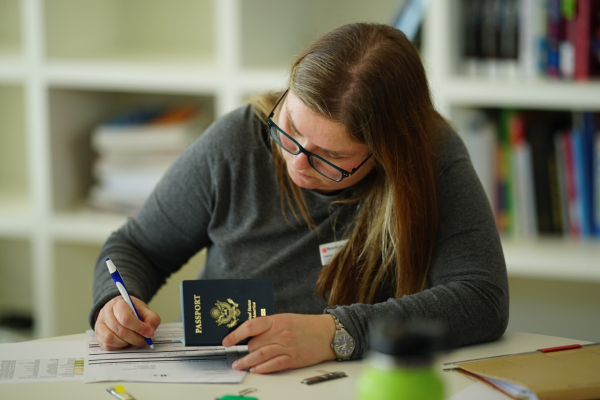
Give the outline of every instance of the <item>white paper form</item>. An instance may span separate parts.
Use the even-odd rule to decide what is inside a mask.
[[[21,383],[57,381],[82,381],[84,363],[85,343],[82,339],[77,341],[28,342],[0,344],[0,384],[13,383]]]
[[[237,371],[232,369],[233,362],[248,352],[247,346],[234,346],[227,348],[220,346],[186,347],[180,342],[174,342],[183,338],[182,323],[169,323],[160,325],[152,339],[156,349],[130,347],[115,351],[105,351],[99,345],[93,331],[86,331],[86,351],[83,382],[114,381],[210,383],[241,383],[246,375],[246,371]]]

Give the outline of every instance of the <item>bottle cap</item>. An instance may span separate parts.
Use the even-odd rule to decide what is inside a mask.
[[[395,320],[388,320],[375,326],[370,335],[370,344],[371,350],[398,358],[431,358],[433,353],[449,347],[447,338],[445,325],[439,322],[429,321],[416,321],[402,322]]]

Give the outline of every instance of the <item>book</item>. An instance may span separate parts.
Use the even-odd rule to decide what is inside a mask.
[[[590,113],[575,112],[573,116],[573,126],[572,131],[574,158],[575,176],[575,183],[577,186],[578,199],[579,203],[578,207],[580,215],[580,232],[582,237],[591,237],[592,233],[592,195],[591,156],[590,151],[593,151],[593,138],[590,142],[588,129],[593,129],[586,126],[590,123],[587,115]]]
[[[575,17],[575,3],[572,1],[561,1],[561,8],[562,28],[559,46],[559,58],[560,76],[567,79],[573,79],[575,74],[575,47],[577,40],[577,30],[579,22]]]
[[[519,38],[519,0],[503,0],[500,5],[498,25],[499,23],[498,53],[499,59],[498,63],[499,69],[499,73],[503,76],[514,78],[518,72]]]
[[[600,130],[598,130],[595,135],[594,156],[594,185],[595,189],[594,206],[594,220],[596,236],[600,237]]]
[[[405,0],[393,21],[392,26],[402,31],[408,39],[415,43],[418,31],[421,25],[425,12],[430,0]]]
[[[545,234],[563,234],[563,228],[558,177],[556,169],[557,165],[555,144],[552,135],[558,127],[566,123],[562,114],[550,115],[543,113],[531,117],[527,129],[527,139],[532,149],[533,169],[537,218],[539,232]]]
[[[536,208],[536,198],[531,145],[526,141],[526,117],[521,113],[516,113],[512,118],[510,122],[510,130],[512,149],[512,170],[515,196],[515,215],[516,213],[515,233],[518,237],[527,238],[536,237],[538,232]]]
[[[574,37],[574,78],[578,80],[588,80],[590,77],[590,72],[592,53],[591,48],[592,30],[591,22],[592,0],[578,0],[575,20]]]
[[[236,329],[245,321],[259,317],[274,314],[274,303],[272,281],[268,279],[222,279],[220,280],[184,280],[181,285],[181,304],[185,346],[212,346],[221,345],[223,338]],[[249,340],[244,340],[238,344],[246,344]]]
[[[556,167],[555,171],[556,177],[560,214],[560,216],[562,223],[562,236],[568,236],[570,223],[568,216],[568,199],[567,195],[566,172],[565,149],[562,138],[562,134],[559,130],[554,136],[554,141],[556,160]]]
[[[562,134],[562,138],[564,154],[565,168],[565,177],[567,197],[567,203],[569,226],[569,231],[573,237],[579,237],[581,230],[581,216],[579,195],[577,182],[576,181],[575,157],[573,141],[573,135],[571,129],[565,129]]]
[[[211,116],[192,103],[171,106],[153,107],[141,106],[124,111],[102,123],[94,129],[91,135],[91,146],[96,155],[92,169],[93,182],[88,195],[88,206],[96,209],[116,212],[128,215],[132,215],[138,210],[167,170],[184,148],[195,140],[209,124]]]
[[[483,67],[482,72],[489,77],[496,77],[498,73],[498,68],[500,37],[500,22],[503,0],[483,0],[481,16],[481,32],[482,36],[481,41],[481,46],[483,61]]]
[[[509,237],[515,234],[515,225],[514,194],[513,167],[510,136],[510,122],[516,111],[505,109],[501,109],[499,119],[499,138],[496,157],[497,163],[497,174],[498,212],[496,215],[499,232]]]
[[[496,170],[496,163],[495,154],[497,135],[497,128],[494,122],[481,110],[464,109],[455,111],[453,120],[455,121],[457,132],[461,135],[470,157],[472,164],[488,198],[492,209],[495,214],[497,209],[495,180]]]
[[[546,74],[552,78],[560,78],[560,44],[563,32],[563,24],[564,22],[562,17],[560,0],[548,0],[547,19],[548,23],[547,28],[547,51]]]
[[[99,152],[126,152],[169,151],[180,151],[197,138],[206,126],[206,120],[198,110],[194,111],[193,106],[182,106],[160,111],[142,108],[125,112],[96,127],[92,133],[91,142],[93,149]]]
[[[600,2],[596,1],[592,5],[592,9],[590,13],[592,17],[591,28],[591,48],[592,54],[590,66],[590,76],[600,76]]]
[[[463,50],[465,70],[466,73],[474,75],[478,74],[482,56],[482,12],[485,0],[462,0],[461,4],[462,10],[460,14],[463,18],[462,29],[463,27]]]
[[[467,362],[459,362],[455,363],[459,371],[484,382],[508,395],[512,398],[536,400],[572,400],[595,399],[600,398],[600,380],[598,380],[598,371],[600,371],[600,345],[596,344],[576,345],[547,349],[542,349],[533,352],[495,357]]]
[[[545,65],[544,57],[544,53],[546,34],[547,29],[546,24],[546,10],[544,0],[521,0],[519,4],[519,24],[518,28],[519,40],[519,53],[518,57],[521,71],[524,76],[530,78],[536,77],[542,74],[545,69],[541,64]]]

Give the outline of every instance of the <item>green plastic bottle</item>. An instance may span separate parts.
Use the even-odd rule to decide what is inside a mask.
[[[358,400],[444,400],[444,389],[442,380],[433,367],[433,352],[438,348],[443,330],[437,325],[417,323],[407,324],[388,323],[373,331],[371,337],[370,352],[366,360],[366,365],[357,384]]]

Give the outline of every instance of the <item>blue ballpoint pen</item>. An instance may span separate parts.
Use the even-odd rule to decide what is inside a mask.
[[[123,280],[116,267],[112,261],[107,257],[106,262],[107,266],[112,278],[125,301],[140,320],[143,321],[133,303],[126,288]],[[154,346],[152,340],[149,338],[144,338],[150,348],[154,350]]]

